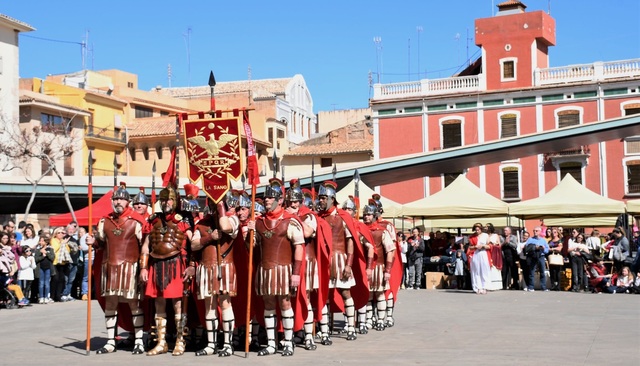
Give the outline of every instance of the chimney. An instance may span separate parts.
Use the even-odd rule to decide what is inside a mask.
[[[520,1],[514,0],[508,0],[497,5],[498,9],[498,12],[496,16],[508,15],[513,14],[524,13],[527,6]]]

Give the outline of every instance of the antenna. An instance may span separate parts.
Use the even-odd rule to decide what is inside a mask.
[[[422,79],[421,78],[420,59],[420,36],[423,30],[423,27],[419,25],[419,26],[416,27],[417,35],[417,51],[418,55],[417,56],[418,76],[418,80]]]
[[[382,62],[382,38],[379,36],[373,37],[373,41],[376,46],[376,57],[377,77],[377,83],[381,83]]]
[[[411,79],[411,40],[412,39],[408,38],[408,81],[412,80]]]
[[[455,40],[457,44],[457,61],[456,63],[459,67],[460,63],[459,59],[460,57],[460,47],[459,41],[460,37],[460,33],[456,33],[454,37]]]
[[[82,66],[82,70],[86,70],[87,54],[87,48],[89,36],[89,29],[85,30],[85,35],[83,40],[81,43],[81,54]]]
[[[252,77],[252,69],[250,64],[249,63],[247,71],[248,73],[248,80],[251,81]]]
[[[169,89],[172,85],[172,69],[171,64],[168,64],[167,69],[168,85]]]
[[[190,87],[191,86],[190,81],[191,72],[190,63],[190,36],[192,32],[192,28],[188,26],[187,31],[187,33],[182,35],[185,39],[187,51],[188,74],[188,87]]]

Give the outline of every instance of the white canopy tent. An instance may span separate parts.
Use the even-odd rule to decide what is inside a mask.
[[[382,204],[384,212],[381,217],[390,218],[400,217],[402,213],[402,205],[385,197],[381,196],[380,200]],[[336,193],[336,197],[337,201],[340,206],[347,200],[349,196],[354,196],[355,182],[353,179],[352,181]],[[369,198],[371,198],[376,192],[361,181],[359,184],[359,189],[360,205],[361,207],[367,204]]]
[[[632,200],[628,200],[626,204],[626,208],[628,213],[632,215],[640,215],[640,199],[636,199]]]
[[[441,191],[419,200],[408,203],[403,206],[402,214],[405,216],[422,217],[433,220],[444,221],[443,219],[454,220],[464,218],[476,218],[481,221],[487,221],[490,217],[498,218],[500,217],[505,218],[508,214],[508,204],[488,194],[472,183],[465,176],[460,175],[455,181]]]
[[[511,204],[509,207],[509,213],[513,216],[523,219],[544,219],[561,218],[586,218],[582,224],[576,226],[584,226],[587,217],[616,217],[625,212],[625,206],[624,202],[611,199],[602,196],[590,190],[578,182],[568,173],[558,185],[544,195],[537,198]],[[615,224],[615,218],[611,224]]]

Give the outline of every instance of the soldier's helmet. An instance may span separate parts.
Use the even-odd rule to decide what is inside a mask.
[[[314,209],[314,204],[312,192],[311,190],[304,188],[302,189],[303,199],[302,203],[307,207],[312,210]]]
[[[350,195],[347,200],[343,203],[342,208],[343,209],[350,209],[355,211],[356,210],[356,206],[355,202],[354,197]]]
[[[132,201],[132,204],[139,204],[150,205],[150,201],[148,197],[146,196],[144,187],[140,187],[140,191],[135,195]]]
[[[195,184],[184,184],[185,197],[181,201],[181,210],[188,212],[198,212],[200,209],[199,204],[197,200],[199,189]]]
[[[293,202],[298,201],[302,202],[303,200],[303,193],[299,183],[298,179],[292,179],[290,182],[290,186],[286,193],[285,200],[289,202]]]
[[[363,207],[363,216],[366,215],[375,215],[377,211],[377,207],[374,200],[373,199],[369,199],[368,204]]]
[[[250,209],[252,205],[252,202],[247,193],[243,191],[239,191],[240,193],[239,198],[239,202],[238,207],[244,208],[248,208]]]
[[[270,197],[274,198],[278,200],[283,197],[284,190],[283,183],[280,179],[276,178],[271,178],[269,181],[269,185],[265,188],[265,192],[264,197]]]
[[[323,196],[327,196],[327,209],[332,206],[337,205],[335,199],[337,187],[337,183],[333,181],[324,181],[320,186],[318,190],[318,197]]]
[[[126,189],[126,183],[121,181],[119,187],[115,190],[112,196],[112,200],[121,199],[129,201],[130,199],[130,195],[128,191]]]
[[[262,201],[258,199],[256,199],[254,206],[255,213],[257,213],[262,215],[266,214],[266,209],[262,203]]]
[[[180,199],[180,196],[178,192],[171,182],[167,186],[160,191],[158,197],[159,201],[164,201],[173,200],[173,204],[172,209],[175,211],[177,207],[178,203]]]
[[[238,207],[239,203],[239,199],[240,195],[239,191],[235,190],[229,190],[226,195],[225,197],[225,201],[227,205],[228,208],[234,208]]]
[[[375,193],[372,196],[373,202],[377,209],[377,212],[381,214],[382,213],[384,212],[383,207],[381,200],[381,196],[379,194]]]

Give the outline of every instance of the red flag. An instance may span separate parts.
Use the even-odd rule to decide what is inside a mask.
[[[252,132],[249,120],[249,110],[243,110],[243,124],[245,132],[247,143],[247,178],[250,185],[256,186],[260,184],[259,172],[256,153],[256,149],[253,140],[252,136]]]
[[[169,183],[172,183],[174,187],[177,187],[176,182],[176,152],[177,148],[175,146],[172,150],[170,161],[166,172],[162,174],[163,183],[163,187],[167,187]]]

